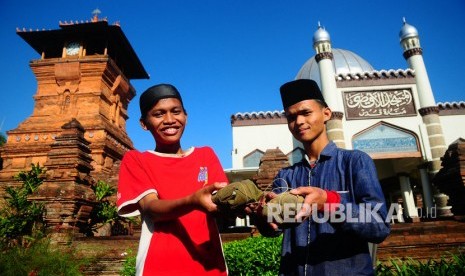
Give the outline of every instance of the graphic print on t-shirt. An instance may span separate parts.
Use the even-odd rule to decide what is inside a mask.
[[[208,182],[208,167],[200,167],[200,170],[198,176],[198,182],[203,182],[203,186],[205,186]]]

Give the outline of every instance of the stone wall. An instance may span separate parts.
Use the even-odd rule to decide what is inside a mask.
[[[413,223],[399,223],[391,225],[391,233],[385,241],[378,246],[377,255],[378,260],[384,262],[389,262],[390,258],[397,258],[401,259],[412,258],[421,261],[426,261],[431,259],[440,260],[441,257],[448,257],[452,253],[465,253],[465,222],[450,220],[438,220],[436,221]]]
[[[262,156],[257,174],[253,180],[259,188],[263,191],[271,191],[272,183],[274,178],[280,169],[289,166],[288,157],[278,148],[274,149],[270,149],[266,150],[265,154]]]

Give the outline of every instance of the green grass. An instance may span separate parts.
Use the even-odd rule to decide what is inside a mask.
[[[389,263],[385,264],[378,262],[376,269],[376,275],[380,275],[384,276],[390,275],[407,276],[422,276],[447,275],[458,276],[465,275],[465,255],[461,254],[455,255],[451,253],[448,257],[444,256],[439,260],[430,260],[426,262],[423,262],[409,258],[405,260],[395,259],[391,259]]]
[[[82,275],[82,269],[91,263],[91,259],[78,258],[73,250],[69,248],[63,249],[65,248],[53,249],[48,239],[43,239],[41,240],[30,244],[30,247],[21,247],[19,246],[6,249],[0,253],[0,275],[5,276],[17,276],[26,275],[49,276],[60,275],[73,276]]]

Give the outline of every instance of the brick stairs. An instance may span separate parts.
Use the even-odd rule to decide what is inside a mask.
[[[127,256],[136,254],[139,242],[139,236],[133,235],[135,236],[118,236],[100,237],[78,238],[73,241],[73,245],[79,255],[96,260],[93,264],[84,271],[84,275],[115,276],[119,276],[125,260]]]
[[[102,237],[76,238],[73,242],[74,247],[80,256],[83,256],[96,259],[96,262],[84,270],[84,275],[89,276],[93,275],[106,276],[119,276],[124,264],[125,259],[130,255],[135,255],[138,249],[140,233],[136,232],[131,236],[116,236]],[[240,233],[222,233],[221,235],[223,243],[247,238],[258,233],[242,232]]]

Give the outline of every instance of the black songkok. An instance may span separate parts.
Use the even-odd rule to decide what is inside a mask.
[[[317,83],[315,81],[308,79],[296,79],[298,80],[291,81],[284,84],[280,87],[280,92],[284,110],[285,109],[301,101],[308,100],[320,100],[324,106],[328,106],[327,105],[319,88]]]
[[[139,100],[141,115],[141,119],[144,119],[147,113],[159,100],[167,98],[174,98],[178,99],[181,103],[183,105],[182,99],[180,94],[177,89],[173,85],[169,84],[159,84],[151,87],[144,91]]]

